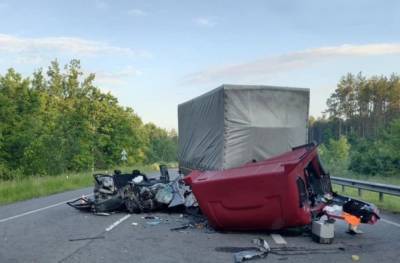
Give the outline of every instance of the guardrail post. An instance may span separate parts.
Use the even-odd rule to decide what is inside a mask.
[[[362,189],[360,188],[358,188],[358,196],[360,196],[361,198],[362,194]]]
[[[385,195],[381,192],[379,192],[379,201],[382,202],[383,202],[383,195]]]
[[[345,191],[345,186],[343,184],[341,187],[342,192],[344,193]]]

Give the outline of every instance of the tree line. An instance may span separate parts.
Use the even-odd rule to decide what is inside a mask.
[[[375,175],[394,176],[400,172],[400,124],[400,76],[396,74],[389,76],[374,76],[367,78],[360,73],[356,75],[350,73],[340,79],[336,89],[327,100],[327,108],[322,117],[317,119],[311,117],[309,124],[309,139],[322,143],[322,153],[329,161],[334,170],[341,166],[354,172],[366,175]]]
[[[84,75],[79,60],[72,60],[62,69],[57,61],[53,61],[45,72],[41,69],[36,71],[29,77],[24,77],[13,69],[9,69],[4,75],[0,75],[0,179],[12,179],[18,177],[37,175],[57,175],[65,172],[107,168],[119,165],[129,165],[159,162],[171,162],[176,161],[177,142],[177,135],[175,131],[168,131],[150,123],[145,125],[132,108],[121,106],[116,98],[109,93],[104,93],[94,85],[95,74]],[[121,153],[124,148],[128,155],[128,159],[125,164],[121,159]]]

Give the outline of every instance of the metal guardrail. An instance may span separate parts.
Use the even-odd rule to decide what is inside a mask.
[[[379,193],[379,200],[383,202],[383,195],[385,194],[389,195],[400,196],[400,186],[371,182],[364,181],[345,178],[331,176],[331,181],[333,184],[337,184],[342,186],[342,191],[344,191],[345,187],[350,187],[359,189],[358,190],[358,194],[359,196],[363,195],[361,190],[366,190],[375,192]]]

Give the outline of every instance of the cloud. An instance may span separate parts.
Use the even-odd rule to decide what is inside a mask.
[[[0,52],[15,53],[34,54],[54,52],[72,54],[82,56],[89,55],[112,54],[148,57],[152,56],[149,52],[111,45],[105,42],[96,41],[73,37],[53,37],[31,38],[27,38],[4,34],[0,34]]]
[[[184,83],[200,83],[229,78],[241,78],[253,76],[267,75],[300,68],[304,68],[316,63],[330,59],[345,57],[366,56],[372,56],[394,54],[400,54],[400,43],[379,43],[377,44],[353,45],[347,44],[341,45],[308,49],[301,51],[289,53],[277,56],[268,57],[245,63],[221,66],[221,67],[212,68],[185,76],[183,80]]]
[[[148,14],[148,13],[140,9],[131,9],[127,11],[127,14],[133,16],[138,16],[136,17],[143,16],[147,16]]]
[[[15,60],[15,63],[19,64],[32,65],[44,65],[48,63],[48,60],[41,56],[33,54],[28,54],[30,55],[21,56],[17,56]]]
[[[119,85],[126,84],[128,79],[132,77],[136,77],[141,75],[143,73],[132,66],[128,66],[126,67],[114,72],[99,71],[95,72],[95,76],[96,76],[95,80],[97,84],[102,85],[108,86],[111,85]]]
[[[216,24],[215,20],[211,18],[203,17],[198,17],[193,20],[196,25],[203,27],[214,27]]]

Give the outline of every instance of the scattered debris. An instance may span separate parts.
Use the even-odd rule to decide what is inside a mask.
[[[70,239],[68,240],[72,242],[77,241],[92,240],[99,239],[103,239],[106,237],[104,236],[97,236],[93,237],[89,237],[81,238]]]
[[[219,247],[215,248],[215,251],[220,252],[230,253],[234,253],[234,262],[242,262],[247,260],[266,257],[269,254],[273,254],[281,257],[277,260],[287,260],[289,256],[305,255],[318,254],[336,254],[340,251],[344,251],[346,250],[343,246],[335,247],[314,248],[300,247],[286,247],[288,246],[270,247],[264,239],[260,238],[259,239],[255,239],[251,242],[256,246],[252,247]]]
[[[334,238],[334,226],[335,220],[333,219],[328,219],[326,215],[325,215],[319,219],[312,222],[312,239],[318,243],[325,244],[330,244],[333,242]]]
[[[158,219],[160,218],[156,216],[152,216],[148,215],[147,216],[143,216],[142,219]]]
[[[148,216],[143,216],[142,219],[150,220],[152,221],[150,221],[145,222],[149,225],[156,225],[160,224],[163,219],[160,218],[156,216],[146,215]]]
[[[359,261],[360,259],[361,258],[357,255],[352,255],[352,257],[351,257],[353,261]]]
[[[193,193],[191,191],[185,198],[185,207],[198,207],[198,204],[196,199]]]
[[[254,239],[253,242],[257,247],[250,250],[247,250],[234,253],[234,262],[236,263],[246,261],[252,259],[258,258],[262,258],[266,257],[271,250],[268,244],[265,240],[260,238],[261,239]]]
[[[173,197],[171,201],[170,203],[169,201],[168,207],[172,208],[173,207],[181,206],[185,205],[185,198],[184,196],[186,192],[190,192],[191,194],[190,188],[188,188],[185,184],[181,182],[176,180],[170,184],[171,190],[172,188]]]
[[[171,182],[168,171],[165,165],[160,165],[160,170],[161,174],[160,179],[151,179],[136,169],[130,174],[123,174],[118,170],[114,171],[114,175],[104,174],[95,174],[94,199],[84,196],[71,202],[67,202],[67,204],[79,210],[90,211],[98,215],[105,215],[109,212],[125,210],[131,213],[139,213],[155,211],[160,211],[197,205],[197,202],[189,187],[185,185],[180,176]]]
[[[173,228],[169,229],[172,231],[179,231],[188,229],[194,226],[191,225],[189,224],[187,225],[182,226]]]
[[[254,247],[217,247],[216,246],[215,251],[219,252],[232,253],[233,253],[249,250],[257,249],[257,248],[253,246]]]
[[[261,251],[255,250],[247,250],[249,251],[244,251],[238,252],[234,254],[234,263],[246,261],[252,259],[258,258],[262,258],[266,256],[266,253]]]
[[[174,197],[174,195],[172,187],[168,185],[162,185],[158,190],[155,196],[155,200],[160,203],[162,204],[169,205],[173,199]]]
[[[170,180],[169,172],[167,166],[165,165],[161,165],[159,166],[161,175],[160,178],[160,180],[165,183],[169,182]]]
[[[181,222],[182,226],[175,226],[169,230],[183,232],[189,229],[213,233],[217,230],[274,230],[308,226],[312,228],[308,232],[318,243],[331,244],[334,238],[334,219],[341,219],[349,223],[349,234],[359,234],[358,225],[362,223],[374,224],[379,218],[379,210],[372,204],[336,194],[332,190],[329,174],[325,172],[319,160],[316,144],[309,144],[294,148],[288,152],[270,159],[247,164],[238,168],[219,171],[194,172],[182,179],[181,174],[171,180],[166,166],[160,166],[160,179],[150,178],[137,170],[124,174],[117,170],[112,174],[95,174],[94,198],[84,196],[66,204],[79,210],[88,211],[100,216],[107,216],[118,211],[126,211],[130,213],[150,213],[156,211],[178,212],[186,214],[178,214],[174,221]],[[235,263],[251,259],[264,257],[271,253],[278,255],[301,255],[309,253],[322,253],[316,250],[312,251],[301,248],[271,249],[265,240],[257,239],[255,248],[234,252]],[[145,215],[141,218],[147,220],[144,224],[155,226],[168,221],[153,215]],[[133,226],[138,226],[138,222],[131,222]],[[288,192],[288,188],[296,193]],[[283,183],[280,178],[286,178]],[[334,250],[324,250],[328,253]],[[284,199],[286,203],[279,203]]]
[[[270,253],[275,255],[286,256],[304,255],[319,254],[337,254],[338,251],[343,251],[343,247],[325,248],[316,248],[296,247],[280,247],[276,248],[272,248]]]
[[[206,226],[205,225],[204,223],[197,223],[199,224],[195,224],[195,227],[198,229],[202,229]]]
[[[149,224],[147,225],[157,225],[161,223],[161,221],[150,221],[145,223]]]
[[[191,229],[196,230],[200,230],[204,233],[211,234],[216,232],[208,223],[207,219],[204,215],[200,214],[187,214],[184,216],[179,216],[179,217],[176,221],[184,223],[180,226],[171,228],[170,231],[173,231],[184,232],[184,230]]]
[[[348,197],[338,195],[334,193],[331,199],[325,200],[325,206],[322,213],[320,215],[324,216],[325,215],[332,219],[340,219],[345,221],[349,226],[347,233],[353,235],[360,234],[364,233],[358,229],[359,225],[362,223],[372,224],[376,223],[379,218],[379,212],[376,206],[373,204],[368,203]]]
[[[95,215],[102,216],[109,216],[112,214],[110,213],[101,212],[98,212],[94,213]]]
[[[280,234],[271,234],[271,238],[273,239],[276,244],[281,245],[287,245],[287,243],[284,239]]]

